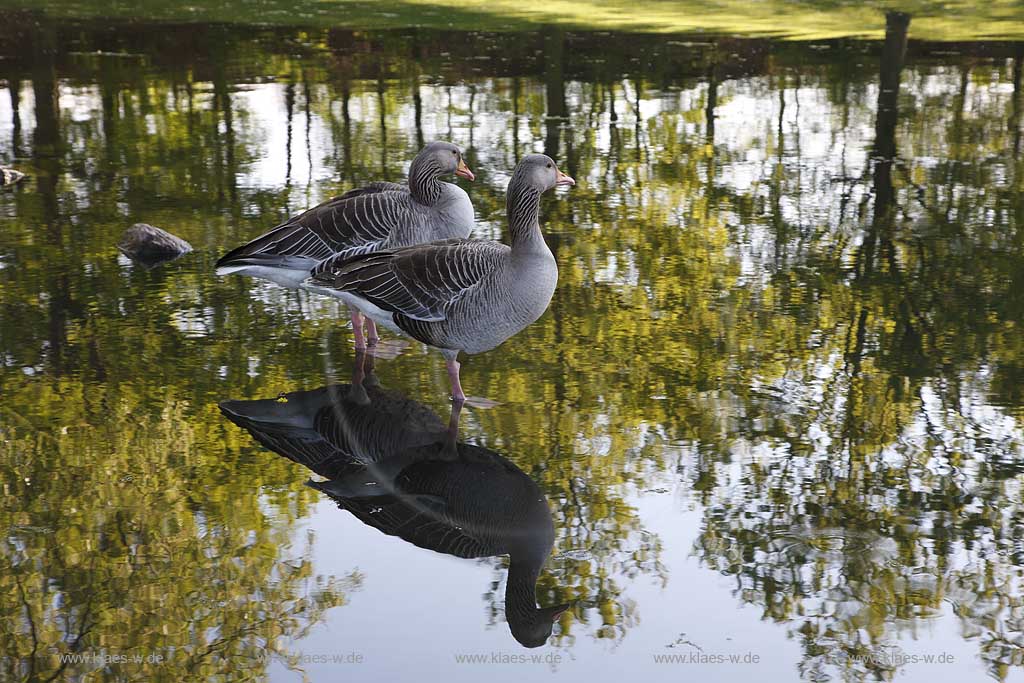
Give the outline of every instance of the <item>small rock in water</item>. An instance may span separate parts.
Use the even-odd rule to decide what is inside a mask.
[[[192,247],[188,242],[161,229],[144,223],[138,223],[125,230],[117,246],[119,250],[129,258],[148,269],[165,262],[173,260],[192,251]]]
[[[25,178],[25,174],[16,170],[8,168],[0,168],[0,186],[5,187],[16,184]]]

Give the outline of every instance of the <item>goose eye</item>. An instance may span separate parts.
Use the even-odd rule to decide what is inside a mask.
[[[552,166],[549,162],[549,164],[547,164],[547,168],[552,168]]]

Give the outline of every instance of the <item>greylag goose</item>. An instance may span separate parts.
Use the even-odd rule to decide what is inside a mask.
[[[453,405],[449,428],[426,406],[395,392],[385,392],[376,387],[353,384],[285,394],[287,400],[227,401],[220,405],[225,417],[247,430],[262,445],[328,479],[307,482],[367,525],[423,548],[465,559],[509,554],[510,562],[505,594],[505,614],[512,635],[527,648],[543,645],[551,635],[553,624],[569,606],[537,607],[536,582],[554,543],[554,529],[547,501],[537,484],[512,462],[489,449],[456,441],[460,405]]]
[[[391,182],[376,182],[343,194],[295,216],[267,233],[229,252],[218,260],[215,271],[220,275],[235,273],[259,277],[289,288],[300,287],[318,263],[337,255],[350,255],[406,246],[442,239],[468,237],[474,224],[473,206],[466,192],[454,184],[441,181],[441,177],[451,174],[470,180],[476,178],[466,164],[458,147],[448,142],[431,142],[417,155],[410,166],[408,187]],[[351,313],[357,349],[365,347],[362,316],[354,307]],[[367,323],[371,343],[376,341],[376,331],[371,320]]]
[[[539,222],[540,196],[558,185],[575,185],[575,180],[558,170],[552,158],[539,153],[524,157],[515,168],[507,190],[506,207],[512,246],[489,240],[446,240],[409,247],[333,257],[314,267],[308,288],[338,296],[380,324],[440,350],[446,359],[454,401],[466,401],[459,375],[458,352],[473,354],[491,350],[538,319],[546,310],[555,289],[558,273],[556,262],[541,233]]]

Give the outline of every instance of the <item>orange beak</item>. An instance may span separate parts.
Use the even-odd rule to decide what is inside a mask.
[[[560,171],[557,171],[557,175],[556,186],[566,185],[569,186],[574,186],[575,182],[573,178]]]
[[[466,164],[464,160],[460,159],[458,166],[455,172],[455,175],[466,179],[470,181],[475,181],[475,176]]]

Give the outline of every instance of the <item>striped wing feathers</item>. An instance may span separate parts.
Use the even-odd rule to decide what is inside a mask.
[[[403,184],[385,181],[375,181],[361,187],[352,189],[332,199],[341,200],[364,195],[390,191],[409,192],[409,187]]]
[[[312,277],[319,284],[355,294],[385,310],[417,320],[432,322],[446,319],[448,309],[480,284],[485,277],[500,267],[509,250],[507,246],[497,242],[478,240],[447,240],[402,249],[383,251],[347,258],[337,257],[317,266]]]
[[[414,222],[416,218],[408,192],[380,191],[350,197],[333,199],[290,219],[268,233],[228,253],[218,263],[218,267],[262,257],[268,258],[295,256],[322,261],[340,253],[358,253],[382,248],[395,228]]]

